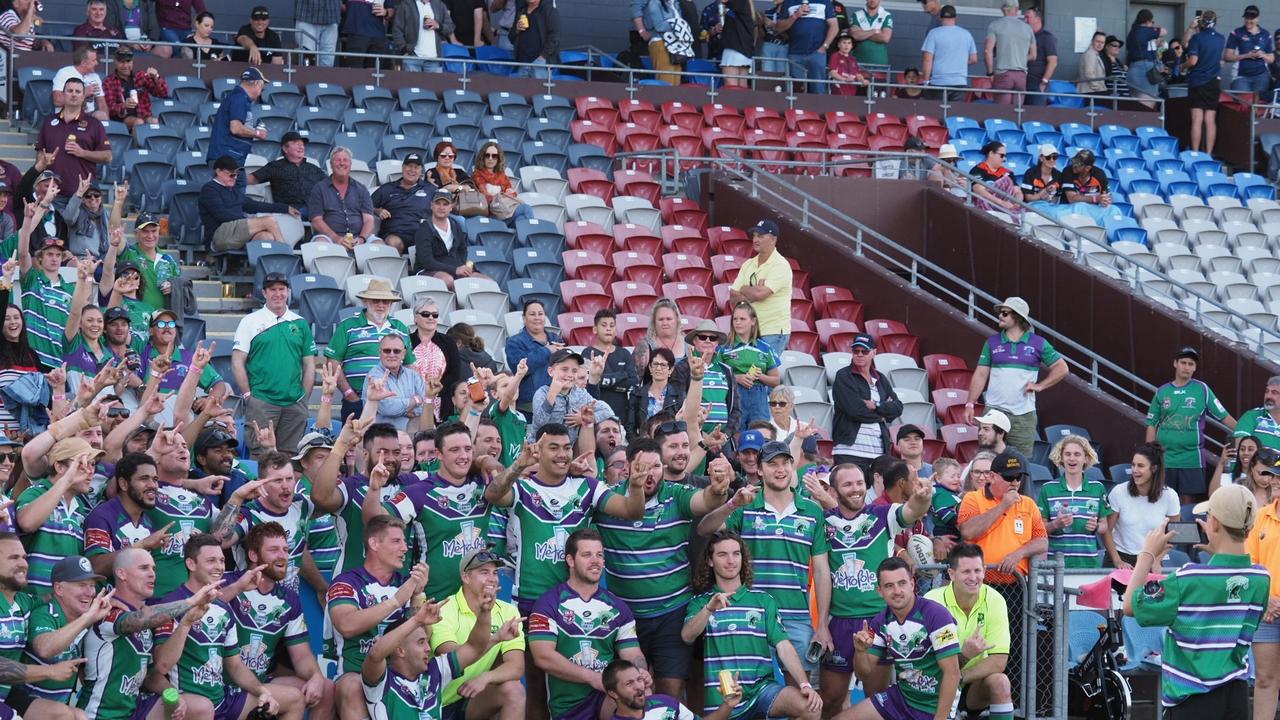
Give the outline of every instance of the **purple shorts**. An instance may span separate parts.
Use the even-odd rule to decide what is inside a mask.
[[[896,684],[888,687],[885,691],[878,693],[870,698],[871,703],[881,717],[887,720],[932,720],[935,714],[916,709],[908,704]]]
[[[249,698],[248,692],[240,689],[227,692],[215,708],[214,720],[239,720]]]
[[[598,720],[605,697],[603,693],[592,691],[590,695],[575,707],[562,714],[552,716],[552,720]]]
[[[131,720],[145,720],[161,699],[159,694],[151,694],[140,699],[131,717]]]
[[[863,623],[871,620],[872,616],[851,618],[830,617],[828,628],[834,645],[830,655],[821,668],[827,671],[843,674],[851,674],[854,668],[853,664],[855,651],[853,636],[862,629]]]

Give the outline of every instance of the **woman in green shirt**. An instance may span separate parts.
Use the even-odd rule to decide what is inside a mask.
[[[769,392],[780,383],[779,361],[768,344],[760,339],[758,315],[750,302],[742,301],[735,306],[731,318],[731,334],[727,344],[720,351],[721,359],[734,371],[735,381],[740,387],[737,393],[743,428],[756,420],[768,421],[771,417],[768,406]]]

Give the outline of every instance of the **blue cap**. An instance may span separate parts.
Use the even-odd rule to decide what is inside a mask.
[[[779,233],[778,225],[774,221],[767,219],[761,219],[750,229],[749,233],[763,235],[768,234],[776,237]]]
[[[759,452],[767,440],[761,430],[752,429],[741,432],[738,441],[738,451],[753,450]]]
[[[243,82],[265,82],[265,77],[260,69],[256,67],[250,67],[242,72],[240,79]]]

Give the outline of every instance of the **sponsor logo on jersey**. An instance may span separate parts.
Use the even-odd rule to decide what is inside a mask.
[[[551,629],[551,619],[542,614],[535,613],[530,616],[529,621],[529,629],[530,633],[539,632],[549,632]]]
[[[332,583],[326,596],[326,602],[332,602],[338,599],[350,599],[355,600],[358,596],[355,588],[347,582],[340,582],[338,583]]]

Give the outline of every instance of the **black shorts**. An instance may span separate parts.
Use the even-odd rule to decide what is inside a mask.
[[[672,678],[684,680],[688,679],[692,650],[691,646],[685,643],[681,636],[686,609],[682,607],[665,615],[652,618],[636,618],[636,627],[640,648],[648,662],[653,677]]]
[[[1204,468],[1166,468],[1165,473],[1165,485],[1181,495],[1191,496],[1207,494],[1207,483]]]
[[[35,698],[30,695],[20,686],[13,686],[4,700],[4,704],[11,708],[20,716],[25,715],[31,704]]]
[[[459,700],[449,705],[443,706],[441,713],[442,720],[465,720],[467,707],[469,702],[467,698],[460,698]]]
[[[1219,106],[1220,88],[1219,80],[1215,78],[1204,85],[1188,86],[1188,97],[1191,109],[1217,110]]]
[[[1170,708],[1165,709],[1164,717],[1170,720],[1199,720],[1206,717],[1220,718],[1222,720],[1248,720],[1251,716],[1249,704],[1249,690],[1247,681],[1242,679],[1229,682],[1205,693],[1197,694]]]

